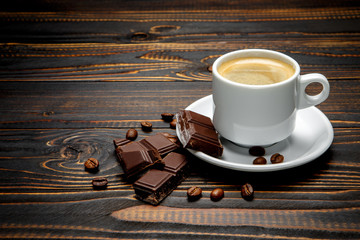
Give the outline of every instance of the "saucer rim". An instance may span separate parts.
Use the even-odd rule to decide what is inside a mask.
[[[278,164],[274,164],[258,165],[238,163],[229,161],[225,161],[221,159],[213,157],[202,152],[191,149],[187,149],[189,152],[198,158],[213,165],[225,168],[239,171],[252,172],[269,172],[283,170],[292,168],[300,166],[310,162],[314,160],[320,156],[329,148],[333,141],[334,135],[333,128],[329,120],[323,112],[314,106],[298,111],[312,111],[316,114],[314,116],[320,117],[324,123],[327,135],[326,140],[321,143],[318,148],[303,157],[297,158],[290,161]],[[194,108],[199,105],[204,104],[209,101],[212,101],[212,94],[201,98],[192,103],[184,109],[189,110],[194,110]],[[179,137],[178,128],[176,132]]]

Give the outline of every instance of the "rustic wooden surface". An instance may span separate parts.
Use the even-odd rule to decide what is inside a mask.
[[[0,17],[0,238],[5,239],[248,239],[360,239],[360,40],[360,1],[272,1],[268,0],[240,1],[111,1],[32,1],[14,0],[2,7]],[[159,118],[162,112],[176,112],[198,99],[211,93],[211,74],[208,69],[217,57],[227,52],[244,48],[265,48],[284,52],[299,61],[303,73],[320,72],[327,76],[332,87],[328,100],[318,106],[329,118],[334,128],[335,136],[332,146],[321,157],[306,165],[289,170],[271,173],[245,173],[221,169],[191,157],[192,173],[176,190],[156,208],[135,200],[133,188],[122,177],[122,170],[114,154],[112,138],[123,137],[130,127],[138,128],[140,139],[157,132],[175,132]],[[101,166],[99,173],[91,174],[84,171],[83,162],[90,157],[99,158]],[[256,190],[253,202],[241,199],[240,185],[250,181]],[[186,191],[193,184],[204,189],[203,198],[195,202],[187,202]],[[103,191],[94,191],[91,186],[93,176],[106,176],[109,180],[109,188]],[[210,191],[218,186],[225,190],[225,198],[218,202],[212,202],[209,198]],[[142,133],[139,123],[142,119],[154,123],[153,133]],[[315,85],[309,92],[319,91]]]

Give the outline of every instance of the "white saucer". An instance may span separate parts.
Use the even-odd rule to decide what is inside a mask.
[[[253,172],[267,172],[287,169],[299,166],[314,160],[326,151],[332,143],[334,134],[332,126],[329,120],[320,110],[315,107],[311,107],[297,111],[297,115],[295,131],[286,139],[280,142],[266,148],[266,155],[264,156],[269,162],[264,165],[253,165],[252,163],[255,158],[248,153],[248,148],[241,147],[223,138],[220,138],[224,148],[223,154],[221,158],[216,158],[199,151],[188,149],[195,156],[211,164],[225,168],[242,171]],[[196,101],[187,107],[186,110],[190,110],[212,118],[213,105],[212,94]],[[281,153],[285,159],[283,163],[273,164],[270,161],[270,156],[275,153]]]

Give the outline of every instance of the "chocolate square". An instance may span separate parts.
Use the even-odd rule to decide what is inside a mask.
[[[155,134],[157,135],[150,136],[140,141],[140,145],[141,144],[149,149],[153,148],[154,149],[158,150],[159,154],[163,156],[170,152],[171,152],[179,148],[179,146],[172,141],[170,140],[162,134]]]
[[[136,151],[145,150],[143,151],[150,150],[153,148],[148,148],[144,146],[138,142],[131,142],[129,143],[128,143],[118,147],[118,150],[122,152],[127,152]]]
[[[200,125],[207,128],[213,129],[215,130],[210,118],[209,118],[205,116],[192,111],[190,111],[184,110],[186,111],[182,111],[182,118],[187,119],[188,124],[189,123],[193,123],[199,125]]]
[[[138,175],[146,169],[155,165],[163,165],[162,159],[160,155],[156,149],[149,149],[144,146],[138,142],[134,142],[118,139],[116,142],[116,153],[124,172],[126,177],[129,182],[137,175]]]
[[[120,163],[127,177],[128,178],[137,173],[143,170],[159,161],[161,161],[161,159],[160,155],[156,152],[155,151],[157,150],[136,150],[138,151],[120,152],[119,151],[119,155]]]
[[[179,139],[183,146],[183,147],[188,148],[195,150],[200,151],[212,156],[217,157],[221,156],[223,152],[223,147],[219,139],[219,137],[212,123],[210,118],[188,110],[183,110],[176,114],[177,122],[177,126],[179,134]]]
[[[166,196],[170,194],[176,185],[174,183],[174,178],[172,174],[166,171],[162,171],[157,169],[151,169],[133,184],[133,185],[137,198],[145,202],[149,203],[153,205],[158,205]]]
[[[185,178],[188,174],[189,167],[188,162],[185,156],[181,154],[172,152],[167,155],[163,160],[165,165],[163,170],[151,169],[146,173],[138,180],[133,184],[137,198],[145,202],[149,203],[153,205],[157,205],[177,187]]]
[[[171,153],[170,153],[163,159],[164,165],[165,163],[164,170],[169,172],[174,175],[178,174],[181,169],[184,168],[187,163],[188,163],[185,155],[173,152]]]
[[[156,169],[150,169],[149,171],[140,178],[134,183],[134,188],[137,189],[141,188],[142,190],[147,192],[152,193],[159,190],[162,186],[172,178],[172,176],[169,172]]]
[[[116,139],[114,139],[113,142],[116,149],[117,147],[125,145],[131,142],[131,141],[126,139],[120,138]]]

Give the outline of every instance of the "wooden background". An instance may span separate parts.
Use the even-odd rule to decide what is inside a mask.
[[[281,1],[260,0],[248,1],[193,1],[188,0],[162,1],[92,1],[50,1],[40,0],[32,1],[14,0],[1,7],[0,20],[0,238],[5,239],[248,239],[360,239],[360,66],[360,1],[303,1],[299,0]],[[263,48],[275,50],[288,54],[299,62],[303,73],[319,72],[327,76],[331,85],[331,93],[326,101],[318,106],[329,118],[334,128],[335,136],[332,146],[322,156],[310,163],[294,169],[271,173],[246,173],[222,169],[192,158],[192,174],[176,190],[156,208],[136,200],[131,185],[123,181],[121,168],[115,156],[112,138],[124,136],[130,126],[139,129],[140,139],[157,132],[175,132],[159,117],[162,112],[176,112],[198,99],[211,93],[211,74],[209,68],[217,57],[227,52],[245,48]],[[91,174],[84,171],[83,162],[90,157],[99,158],[101,166],[99,173]],[[250,181],[256,190],[253,202],[241,199],[240,185]],[[109,188],[103,191],[94,191],[90,182],[96,175],[109,178]],[[193,185],[203,188],[203,198],[196,202],[187,202],[186,190]],[[212,202],[209,198],[210,191],[217,187],[225,189],[225,198],[218,202]],[[151,121],[155,127],[152,133],[142,133],[139,122],[143,120]],[[320,90],[314,85],[309,92]]]

